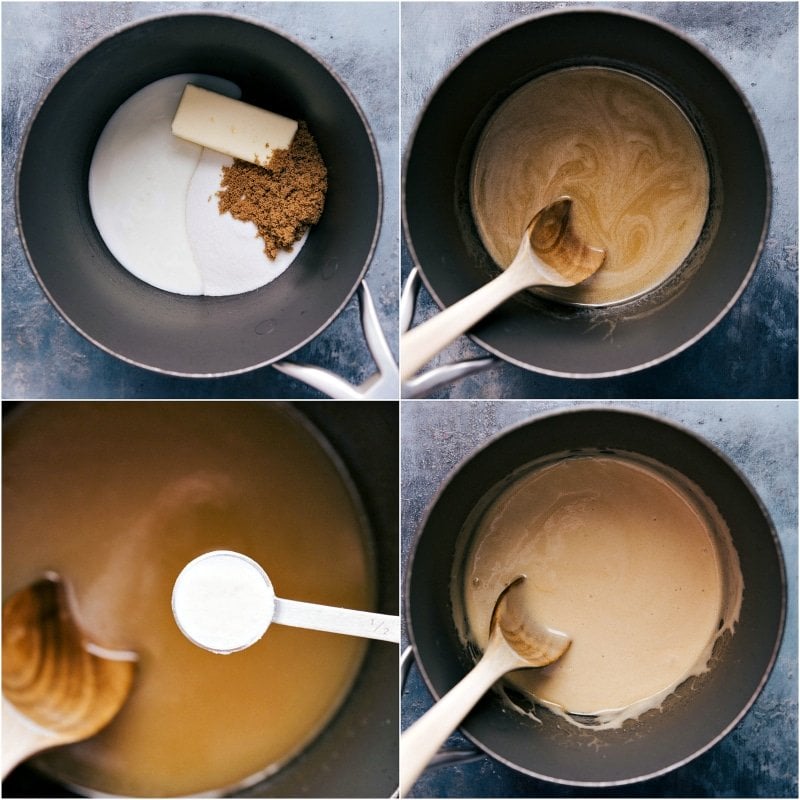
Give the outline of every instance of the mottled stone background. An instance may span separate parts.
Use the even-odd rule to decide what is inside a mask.
[[[383,330],[396,354],[398,315],[398,102],[397,98],[399,6],[395,3],[261,3],[39,2],[2,5],[3,173],[3,398],[297,397],[320,397],[318,392],[267,367],[243,375],[208,380],[167,377],[125,364],[97,349],[65,323],[44,296],[26,262],[17,231],[14,206],[14,173],[20,142],[36,102],[54,78],[80,53],[118,27],[163,13],[195,10],[222,11],[273,27],[302,42],[332,68],[347,85],[364,112],[377,141],[384,179],[384,212],[378,246],[367,277]],[[292,355],[292,360],[322,366],[358,385],[376,371],[362,333],[357,299],[353,297],[342,313],[321,335]]]
[[[431,396],[459,398],[658,398],[727,397],[780,398],[797,397],[797,3],[639,2],[599,2],[591,5],[634,11],[668,23],[707,49],[735,80],[756,112],[765,136],[774,183],[772,216],[765,247],[751,282],[729,314],[699,342],[666,363],[629,376],[583,381],[549,377],[501,362],[481,373],[439,390]],[[403,3],[401,14],[401,143],[405,152],[417,117],[439,80],[473,47],[503,27],[535,12],[569,7],[573,3],[457,3]],[[436,364],[486,354],[469,339],[463,336],[435,360]],[[417,322],[426,319],[438,308],[424,289],[419,296]],[[405,277],[413,264],[404,242],[401,274]]]
[[[527,778],[485,756],[472,763],[430,770],[418,782],[413,797],[797,797],[797,653],[798,649],[797,590],[797,409],[794,401],[714,402],[672,401],[637,402],[625,401],[613,404],[661,416],[686,427],[717,448],[737,465],[765,504],[777,530],[785,558],[788,581],[788,613],[782,646],[772,675],[750,712],[725,739],[693,762],[665,776],[647,782],[606,790],[574,789]],[[401,475],[403,576],[410,548],[421,516],[446,476],[488,438],[536,414],[567,407],[587,406],[581,402],[502,401],[404,402],[401,415],[402,439]],[[430,696],[416,669],[412,668],[403,698],[401,723],[406,727],[430,705]],[[450,739],[451,746],[468,746],[466,740],[458,734]]]

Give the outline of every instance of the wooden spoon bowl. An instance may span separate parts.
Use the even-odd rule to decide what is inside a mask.
[[[571,638],[564,633],[550,628],[538,621],[520,589],[526,577],[521,575],[505,588],[496,601],[490,623],[490,637],[483,654],[473,669],[429,710],[402,733],[400,743],[400,795],[404,797],[442,744],[491,686],[509,671],[525,668],[547,666],[561,657],[571,645]]]
[[[402,381],[408,381],[428,361],[457,337],[471,328],[501,304],[520,291],[536,286],[572,286],[591,277],[604,263],[606,254],[604,249],[588,245],[575,230],[572,215],[572,198],[563,195],[550,203],[534,216],[524,231],[516,256],[510,265],[496,277],[473,292],[403,335],[400,344],[400,372]]]
[[[120,709],[130,693],[135,669],[135,655],[126,652],[106,651],[88,642],[71,615],[64,586],[57,576],[50,575],[10,596],[2,606],[3,774],[30,756],[44,749],[89,738],[107,725]]]

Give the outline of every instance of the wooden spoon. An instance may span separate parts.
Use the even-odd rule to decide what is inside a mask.
[[[525,579],[522,575],[509,585],[500,595],[494,607],[490,625],[490,637],[483,655],[474,668],[424,715],[403,732],[400,742],[400,797],[405,796],[426,766],[447,738],[490,687],[507,672],[524,667],[543,667],[559,659],[572,643],[566,634],[547,628],[532,618],[521,585]]]
[[[135,670],[135,655],[127,652],[105,651],[87,642],[71,615],[63,585],[56,575],[49,576],[17,592],[5,601],[2,612],[2,687],[3,693],[2,770],[4,776],[19,763],[45,749],[86,739],[99,731],[115,716],[129,695]]]
[[[605,250],[586,245],[573,228],[571,219],[572,199],[564,195],[546,206],[535,215],[527,227],[514,260],[501,274],[480,288],[402,336],[400,346],[400,364],[401,380],[407,381],[430,359],[460,335],[468,330],[503,302],[521,290],[539,285],[572,286],[587,279],[599,269],[605,258]]]

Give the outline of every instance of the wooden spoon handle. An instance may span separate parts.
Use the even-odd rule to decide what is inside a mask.
[[[31,756],[43,750],[62,744],[64,739],[57,734],[38,727],[24,717],[3,697],[2,710],[2,777],[5,778],[11,770]]]
[[[492,640],[484,655],[472,670],[427,712],[402,733],[400,741],[400,796],[404,797],[441,746],[483,695],[497,680],[510,670],[525,665],[518,656],[502,641]]]
[[[403,335],[400,344],[400,373],[402,381],[407,381],[426,363],[460,335],[468,330],[503,302],[518,292],[536,283],[536,276],[526,269],[515,269],[513,264],[491,281]]]

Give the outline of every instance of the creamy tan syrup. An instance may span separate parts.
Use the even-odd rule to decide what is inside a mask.
[[[589,244],[607,249],[606,263],[595,275],[577,287],[536,290],[572,303],[602,305],[630,299],[658,287],[683,264],[698,240],[708,212],[710,179],[707,160],[698,134],[676,103],[649,82],[622,71],[597,67],[578,67],[554,71],[527,83],[508,98],[491,117],[479,141],[473,163],[471,183],[471,205],[478,232],[492,259],[503,269],[512,262],[528,223],[539,210],[563,194],[573,197],[576,228]]]
[[[356,638],[273,625],[257,645],[233,655],[214,655],[190,643],[180,632],[172,616],[170,600],[175,579],[186,562],[212,549],[233,549],[263,564],[281,597],[363,609],[372,606],[374,582],[361,512],[348,486],[327,453],[292,413],[268,403],[48,403],[30,407],[9,422],[4,430],[3,559],[4,598],[50,569],[59,572],[69,585],[79,623],[98,645],[136,651],[140,658],[132,696],[112,724],[94,739],[41,756],[40,766],[60,779],[101,792],[125,796],[191,795],[233,784],[280,765],[299,751],[325,726],[350,688],[364,654],[364,642]]]
[[[527,576],[523,589],[538,621],[570,635],[573,644],[562,658],[547,668],[516,671],[507,680],[537,703],[581,724],[612,728],[657,706],[685,679],[705,671],[716,639],[734,627],[739,612],[743,587],[738,558],[723,520],[700,490],[682,478],[633,456],[588,455],[561,459],[531,470],[515,480],[489,505],[464,547],[463,571],[454,582],[453,598],[457,624],[466,623],[465,637],[482,650],[487,644],[492,609],[501,590],[522,573]]]

